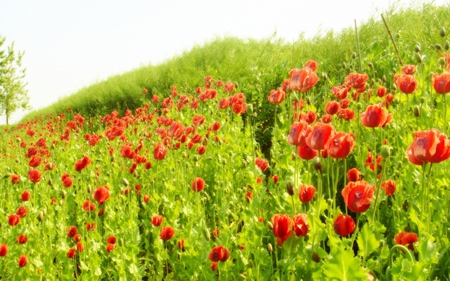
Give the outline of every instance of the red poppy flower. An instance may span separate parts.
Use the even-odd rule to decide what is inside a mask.
[[[71,248],[70,248],[67,253],[67,257],[71,259],[74,257],[75,253],[75,249]]]
[[[334,127],[330,124],[328,124],[319,122],[314,124],[310,133],[306,136],[305,141],[306,143],[311,149],[316,150],[321,150],[325,149],[325,146],[329,140],[330,139],[334,136],[335,132]]]
[[[168,226],[163,226],[161,229],[160,233],[160,237],[162,240],[167,241],[169,240],[174,236],[175,232],[175,231],[172,227]]]
[[[293,228],[296,236],[306,236],[308,232],[309,228],[309,226],[307,222],[307,215],[305,214],[298,214],[293,217]]]
[[[19,235],[17,239],[17,242],[20,244],[25,244],[28,240],[27,236],[25,235]]]
[[[269,164],[267,160],[260,158],[256,158],[255,161],[255,165],[257,165],[259,169],[263,172],[268,168]]]
[[[386,180],[388,181],[384,181],[381,185],[381,187],[385,192],[388,197],[389,196],[394,194],[396,190],[396,182],[393,180]]]
[[[395,234],[394,240],[396,244],[406,246],[412,251],[414,251],[414,247],[413,243],[419,242],[418,241],[418,237],[416,233],[406,232],[401,232],[396,235]]]
[[[83,158],[78,160],[77,161],[75,164],[75,170],[79,172],[85,168],[91,163],[91,159],[87,156],[83,156]]]
[[[337,216],[333,225],[334,228],[334,232],[338,235],[345,237],[351,234],[355,229],[355,222],[352,217],[344,214],[341,214]]]
[[[355,147],[354,139],[354,135],[351,133],[338,132],[331,138],[325,147],[325,148],[327,152],[330,157],[335,158],[342,159],[347,157]]]
[[[202,146],[198,146],[196,150],[199,155],[203,155],[204,154],[206,149],[205,146],[201,145]]]
[[[154,215],[151,220],[152,224],[157,227],[160,226],[161,222],[162,224],[163,218],[163,217],[159,215]]]
[[[310,202],[313,198],[315,194],[316,190],[314,186],[312,185],[305,184],[301,184],[299,188],[299,198],[302,203],[306,203]]]
[[[20,206],[16,212],[16,213],[20,218],[24,218],[27,215],[28,211],[24,206]]]
[[[228,98],[223,98],[219,101],[218,106],[218,108],[221,109],[225,109],[230,106],[230,99]]]
[[[270,95],[269,93],[268,101],[273,104],[277,105],[281,103],[285,98],[285,92],[281,89],[277,89],[279,90],[271,90]]]
[[[297,152],[298,156],[304,160],[310,160],[314,158],[318,155],[318,151],[311,149],[307,144],[301,146],[297,146]]]
[[[217,263],[216,262],[212,262],[211,266],[211,270],[214,271],[217,269]]]
[[[77,234],[74,235],[73,240],[76,242],[80,242],[82,240],[82,236],[81,235],[77,233]]]
[[[230,254],[228,250],[224,247],[221,245],[213,248],[209,254],[208,257],[212,262],[217,262],[221,261],[222,262],[226,262],[230,256]]]
[[[31,157],[29,161],[29,166],[34,167],[34,168],[39,166],[41,164],[42,160],[39,156],[35,155]]]
[[[161,143],[157,143],[155,146],[153,154],[155,160],[163,160],[165,157],[168,149]]]
[[[28,172],[28,174],[29,178],[32,183],[36,183],[40,181],[41,175],[41,174],[38,170],[32,169]]]
[[[73,180],[72,179],[68,174],[64,173],[61,178],[61,179],[63,183],[64,187],[71,187],[73,183]]]
[[[194,122],[192,123],[198,126],[203,124],[205,120],[205,117],[204,117],[200,115],[195,115],[193,118],[192,122]]]
[[[331,89],[332,94],[339,99],[342,100],[346,99],[348,95],[348,90],[349,92],[350,87],[344,86],[333,86]]]
[[[109,252],[113,251],[115,247],[114,244],[108,243],[106,247],[106,251]]]
[[[355,168],[351,168],[347,173],[346,175],[347,179],[351,182],[355,182],[361,180],[362,176],[361,172],[357,169]]]
[[[86,200],[83,204],[83,209],[87,212],[91,212],[95,210],[96,208],[96,207],[94,203],[89,201],[90,200]]]
[[[17,214],[13,214],[9,216],[8,222],[10,226],[15,226],[20,222],[20,218]]]
[[[24,202],[29,200],[31,196],[31,193],[27,190],[25,190],[21,195],[21,201],[25,201]]]
[[[400,90],[402,92],[406,94],[410,94],[414,92],[417,88],[418,87],[418,83],[416,79],[413,75],[399,74],[398,74],[394,76],[394,82],[396,85]]]
[[[414,65],[407,64],[409,65],[404,65],[402,68],[402,73],[406,75],[411,75],[415,72],[416,68],[416,66]]]
[[[445,134],[442,133],[435,129],[419,132],[414,132],[414,139],[412,143],[406,152],[409,161],[413,164],[417,165],[421,165],[424,163],[438,163],[444,161],[450,157],[450,139],[447,138]]]
[[[225,84],[223,89],[225,93],[226,92],[229,93],[233,91],[235,87],[235,86],[232,82],[228,81]]]
[[[340,104],[336,101],[330,101],[326,103],[325,109],[326,113],[332,115],[336,114],[339,110],[340,108]]]
[[[366,110],[366,111],[361,114],[361,121],[364,126],[372,128],[377,127],[383,127],[391,121],[392,115],[387,112],[387,110],[383,108],[380,104],[377,104],[373,105],[369,105]]]
[[[205,181],[201,178],[197,176],[191,184],[191,189],[194,191],[199,192],[203,190],[205,185]]]
[[[357,213],[366,211],[370,206],[373,196],[375,187],[364,181],[357,181],[355,182],[349,182],[346,187],[342,191],[342,195],[345,203],[350,210]]]
[[[359,92],[363,92],[364,91],[366,86],[365,84],[369,77],[367,74],[351,73],[345,78],[345,84],[347,87],[351,87],[355,89]]]
[[[287,142],[291,145],[296,146],[300,146],[305,144],[305,139],[307,135],[311,132],[311,128],[308,124],[308,123],[302,120],[301,121],[293,123],[290,128],[290,132],[287,138]]]
[[[387,92],[387,88],[382,86],[380,86],[379,88],[378,86],[377,92],[377,96],[379,97],[383,97],[385,96]]]
[[[82,252],[84,249],[84,247],[82,243],[81,242],[77,242],[76,245],[76,249],[78,252]]]
[[[185,240],[183,238],[177,242],[177,245],[180,250],[184,250],[185,248],[185,244],[184,246]]]
[[[149,199],[150,199],[149,196],[150,195],[144,195],[144,197],[143,198],[145,203],[148,203]]]
[[[18,184],[20,181],[20,176],[16,174],[12,174],[11,177],[11,182],[14,186],[14,184]]]
[[[273,182],[276,183],[278,182],[279,178],[279,176],[277,175],[273,175],[272,178]]]
[[[245,113],[247,108],[247,104],[245,102],[241,101],[238,102],[234,104],[233,103],[232,109],[235,114],[243,114]]]
[[[0,256],[2,257],[6,256],[7,252],[8,252],[8,248],[7,244],[1,244],[0,247]]]
[[[441,74],[440,75],[435,73],[435,74],[432,75],[432,80],[433,86],[435,90],[438,94],[445,94],[450,92],[450,72],[445,72]]]
[[[93,197],[98,203],[98,204],[102,205],[110,196],[109,189],[108,190],[107,186],[99,186],[94,192]]]
[[[309,90],[319,81],[319,78],[315,72],[311,68],[307,67],[300,69],[292,69],[290,72],[289,88],[293,91],[307,92]]]
[[[67,234],[68,237],[73,238],[77,233],[77,228],[75,226],[71,226],[69,229],[68,233]]]
[[[285,215],[281,214],[277,214],[272,217],[273,231],[274,235],[284,241],[288,238],[292,230],[292,226],[293,222],[289,215],[285,214]]]
[[[24,267],[27,263],[27,257],[25,255],[21,255],[19,258],[19,259],[18,263],[19,267]]]
[[[324,114],[321,118],[321,122],[324,123],[331,123],[331,122],[333,118],[333,116],[329,114]]]

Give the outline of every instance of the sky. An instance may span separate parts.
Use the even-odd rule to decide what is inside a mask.
[[[225,1],[211,0],[82,0],[72,1],[40,0],[0,0],[0,36],[6,37],[5,47],[14,42],[14,50],[25,52],[22,63],[26,70],[26,76],[24,80],[33,110],[44,108],[64,97],[72,94],[83,88],[111,77],[149,64],[157,65],[198,45],[202,45],[218,37],[232,36],[259,39],[268,38],[276,34],[276,38],[282,38],[289,42],[293,42],[302,34],[308,38],[330,30],[339,31],[345,28],[354,27],[354,20],[359,25],[371,17],[380,19],[380,15],[394,5],[400,8],[431,1],[407,0],[317,0],[313,1],[297,0],[229,0]],[[18,122],[27,112],[18,111],[10,117],[10,123]],[[434,0],[435,5],[445,4],[448,0]],[[0,116],[0,124],[6,124],[5,116]]]

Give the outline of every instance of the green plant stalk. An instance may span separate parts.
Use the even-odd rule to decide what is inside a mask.
[[[355,18],[354,22],[355,28],[355,33],[357,46],[358,52],[359,68],[359,72],[362,73],[362,60],[361,56],[360,43],[358,31],[356,20]]]
[[[376,209],[380,190],[381,181],[378,180],[377,170],[378,162],[377,164],[377,159],[376,150],[377,152],[376,146],[377,142],[376,139],[375,128],[372,128],[375,141],[373,157],[374,157],[374,163],[375,181],[376,196],[375,198],[373,215],[372,220],[375,221],[377,208]]]
[[[396,53],[398,60],[401,66],[403,65],[402,61],[400,56],[394,39],[387,23],[382,13],[381,16],[381,17],[388,33],[392,43],[393,43],[394,49]]]
[[[422,165],[422,180],[421,185],[422,192],[421,213],[421,217],[422,221],[424,221],[426,214],[425,209],[426,203],[426,195],[425,197],[426,192],[425,181],[425,175],[426,165],[425,161]],[[422,230],[421,232],[421,236],[424,237],[424,234]]]

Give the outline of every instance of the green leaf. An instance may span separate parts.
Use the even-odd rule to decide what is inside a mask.
[[[326,262],[324,266],[324,273],[327,278],[325,280],[332,280],[353,281],[362,280],[366,281],[367,277],[366,273],[362,268],[358,259],[353,256],[353,252],[349,249],[345,249],[344,246],[331,251],[330,257]]]
[[[358,234],[357,243],[359,247],[359,251],[358,254],[362,257],[366,258],[374,251],[379,247],[379,241],[377,240],[373,231],[369,229],[369,226],[366,222]]]

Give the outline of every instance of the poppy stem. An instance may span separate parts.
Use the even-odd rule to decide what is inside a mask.
[[[394,39],[391,32],[385,19],[382,13],[381,16],[381,17],[386,28],[390,38],[393,44],[394,48],[395,51],[399,61],[400,65],[403,66],[403,64],[400,56]]]
[[[355,29],[356,40],[357,44],[358,52],[359,68],[359,72],[362,73],[362,62],[360,46],[358,30],[357,26],[356,19],[354,19]]]
[[[421,186],[422,191],[422,195],[421,210],[422,221],[424,221],[426,212],[425,214],[426,196],[425,183],[425,178],[426,162],[423,162],[422,165],[422,188]],[[423,233],[421,233],[422,235],[423,237]]]

